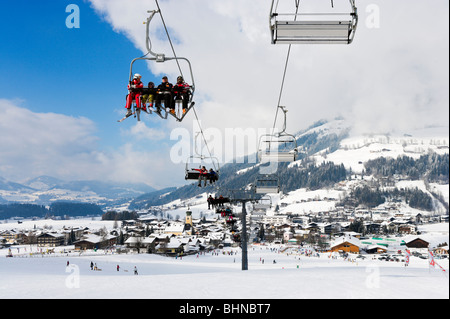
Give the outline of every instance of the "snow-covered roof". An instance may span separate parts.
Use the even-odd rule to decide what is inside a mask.
[[[332,248],[346,242],[355,246],[360,247],[362,246],[359,239],[352,237],[345,236],[343,237],[338,238],[329,246]]]

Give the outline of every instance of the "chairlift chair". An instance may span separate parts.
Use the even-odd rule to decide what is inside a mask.
[[[147,54],[142,57],[137,58],[133,59],[130,66],[130,70],[129,81],[131,81],[133,76],[133,66],[136,61],[144,60],[145,61],[153,61],[157,63],[163,63],[169,61],[184,62],[188,67],[190,75],[191,80],[190,85],[190,89],[189,100],[187,106],[186,112],[183,113],[180,106],[182,105],[183,100],[176,100],[175,102],[178,107],[175,114],[168,112],[170,106],[164,105],[160,110],[164,112],[154,112],[158,115],[163,119],[167,119],[168,114],[172,115],[177,121],[181,122],[184,118],[189,112],[194,105],[193,99],[195,91],[195,82],[193,74],[192,67],[190,62],[187,58],[174,56],[175,57],[169,57],[164,54],[160,53],[154,53],[151,49],[151,43],[149,35],[149,30],[150,24],[155,14],[161,12],[158,10],[154,10],[147,12],[151,14],[150,15],[146,22],[146,45],[148,50]],[[137,115],[141,110],[136,110]],[[149,53],[152,57],[146,57]],[[164,104],[164,101],[161,102]]]
[[[274,162],[279,162],[283,163],[288,162],[292,162],[296,161],[298,156],[297,143],[295,137],[291,135],[287,134],[280,134],[274,135],[266,134],[268,135],[263,135],[260,141],[260,145],[266,144],[269,146],[265,148],[261,147],[258,153],[259,160],[261,163]],[[275,144],[278,148],[275,150],[271,150],[271,144]],[[291,145],[291,147],[287,146]]]
[[[286,118],[287,110],[283,105],[278,107],[283,111],[284,115],[284,122],[282,131],[278,133],[272,134],[266,134],[261,136],[259,146],[258,157],[260,162],[263,163],[272,162],[270,163],[279,162],[293,162],[297,160],[298,156],[298,146],[296,138],[292,134],[286,133]],[[272,143],[277,147],[274,151],[272,148]]]
[[[186,163],[186,167],[185,180],[194,180],[198,181],[201,174],[199,173],[201,172],[196,169],[188,166],[192,166],[194,159],[198,159],[202,162],[199,166],[201,169],[202,165],[206,167],[208,172],[207,179],[208,180],[210,180],[209,171],[209,168],[212,168],[216,174],[216,181],[219,180],[220,174],[220,168],[218,160],[216,157],[208,157],[195,155],[191,155],[193,156],[190,156]],[[213,166],[208,168],[206,165],[202,164],[208,160],[210,160],[210,161]]]
[[[269,195],[265,195],[259,200],[253,204],[253,210],[266,210],[271,208],[272,206],[272,199]]]
[[[338,13],[334,12],[322,13],[306,13],[302,12],[288,13],[281,13],[277,12],[278,0],[272,0],[270,16],[270,27],[272,44],[349,44],[353,41],[358,22],[357,8],[355,4],[355,0],[349,0],[351,8],[350,13]],[[298,9],[300,0],[296,0],[296,5]]]
[[[269,174],[265,175],[261,175],[257,177],[255,188],[255,193],[260,194],[279,193],[280,191],[280,186],[278,176],[277,176],[273,174]]]
[[[185,180],[199,180],[200,174],[200,170],[193,168],[188,167],[193,164],[195,159],[199,160],[199,169],[203,166],[209,171],[210,168],[212,168],[216,174],[216,178],[215,181],[219,180],[220,173],[220,169],[219,160],[215,157],[210,154],[210,156],[204,156],[201,151],[199,152],[197,149],[197,142],[198,136],[202,133],[197,131],[194,141],[194,154],[189,157],[186,162],[186,169]],[[213,166],[208,168],[206,165],[208,163]],[[209,181],[212,177],[207,175]]]

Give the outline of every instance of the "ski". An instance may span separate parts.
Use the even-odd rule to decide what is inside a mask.
[[[134,112],[132,113],[128,115],[127,115],[121,119],[117,121],[119,122],[119,123],[123,121],[129,117],[135,114],[137,112]]]

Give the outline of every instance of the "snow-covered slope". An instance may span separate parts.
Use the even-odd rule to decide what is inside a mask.
[[[330,161],[336,164],[344,164],[345,168],[350,169],[356,173],[360,173],[364,168],[364,162],[381,157],[387,157],[396,158],[403,155],[411,157],[415,159],[430,152],[441,154],[449,154],[449,128],[441,127],[439,128],[420,129],[414,132],[396,135],[367,135],[351,136],[346,138],[341,141],[339,149],[331,153],[324,151],[318,153],[314,155],[314,159],[319,163],[326,161]]]

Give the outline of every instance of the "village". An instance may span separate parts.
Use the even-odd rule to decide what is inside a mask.
[[[290,212],[280,213],[287,204],[283,203],[274,208],[269,204],[259,202],[251,205],[247,220],[248,243],[257,245],[278,244],[284,247],[298,248],[307,247],[311,251],[325,253],[370,255],[378,254],[388,260],[401,260],[394,257],[390,258],[385,256],[401,254],[406,249],[412,250],[416,256],[426,258],[429,250],[439,258],[448,258],[448,215],[430,215],[402,213],[394,207],[374,210],[338,207],[334,210],[315,213],[298,214]],[[51,254],[58,247],[84,254],[90,251],[104,250],[116,253],[157,254],[170,257],[176,257],[197,254],[227,247],[241,247],[242,220],[239,207],[221,205],[200,214],[199,218],[194,218],[191,210],[187,206],[184,218],[163,218],[150,214],[142,214],[137,218],[132,220],[114,221],[102,227],[63,226],[57,230],[52,227],[38,227],[34,225],[31,229],[23,227],[21,221],[9,229],[0,229],[0,249],[9,249],[8,257],[22,257],[34,254]],[[446,223],[445,231],[433,236],[419,231],[420,225],[437,224]],[[29,249],[13,249],[29,245]]]

